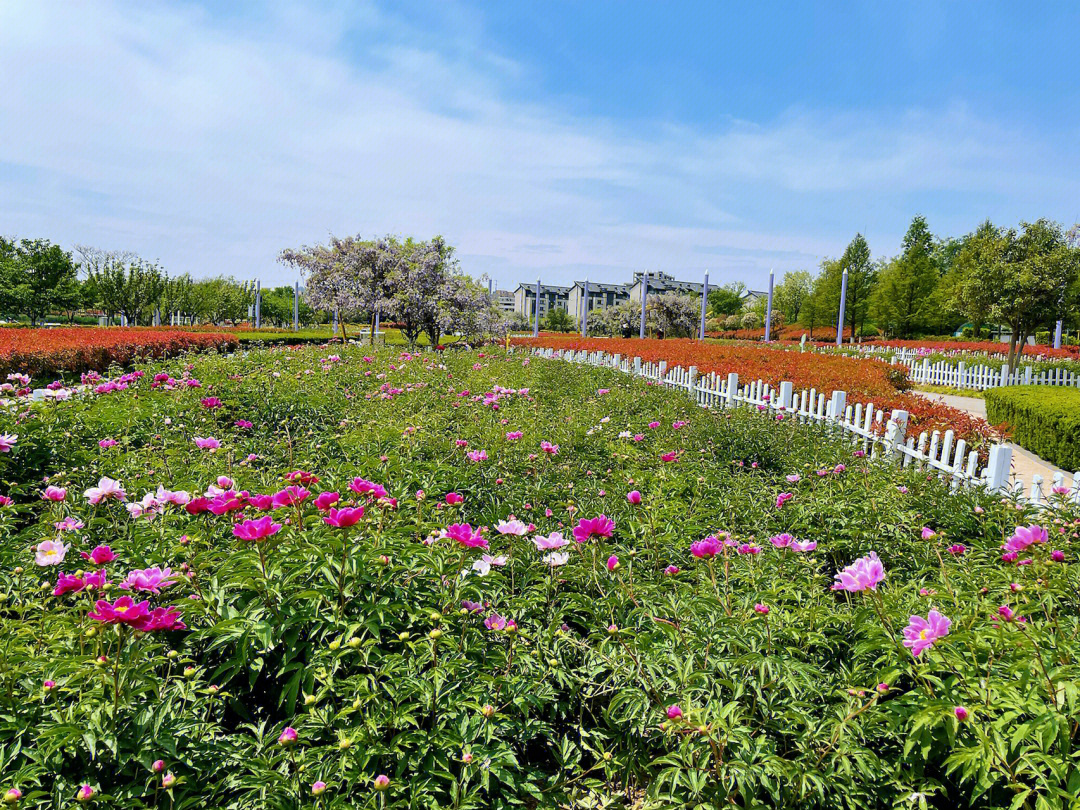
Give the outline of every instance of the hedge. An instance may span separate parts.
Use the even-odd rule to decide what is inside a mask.
[[[1069,470],[1080,470],[1080,390],[1072,387],[1031,386],[1012,386],[990,389],[985,394],[988,421],[992,424],[1007,423],[1012,427],[1012,436],[1016,443],[1056,465]]]

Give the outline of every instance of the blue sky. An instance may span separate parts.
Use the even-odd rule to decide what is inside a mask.
[[[1080,13],[1078,4],[946,3],[374,2],[268,3],[5,0],[0,12],[0,233],[137,251],[174,271],[291,281],[291,272],[274,261],[280,249],[346,234],[446,235],[471,275],[489,274],[509,289],[521,281],[622,280],[641,267],[761,287],[769,270],[812,269],[862,231],[877,257],[895,253],[912,214],[923,213],[936,233],[961,235],[987,217],[1005,225],[1046,215],[1069,225],[1080,218],[1080,96],[1075,49]]]

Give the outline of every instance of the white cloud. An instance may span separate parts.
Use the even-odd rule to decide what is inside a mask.
[[[78,3],[8,0],[0,12],[0,225],[6,232],[130,249],[161,260],[169,270],[287,279],[274,257],[281,248],[325,239],[328,233],[444,235],[458,247],[466,271],[494,273],[505,286],[538,273],[559,282],[590,272],[595,279],[615,280],[642,266],[746,280],[768,268],[811,267],[823,254],[838,253],[864,217],[872,232],[899,235],[913,211],[903,203],[918,193],[1006,197],[1038,189],[1052,200],[1076,198],[1077,183],[1030,134],[982,119],[962,105],[939,111],[819,113],[795,110],[775,122],[733,122],[713,133],[661,121],[645,131],[616,122],[571,115],[551,104],[517,101],[513,83],[528,70],[509,56],[469,47],[476,20],[462,20],[452,48],[436,48],[430,32],[416,32],[373,5],[333,6],[314,14],[306,6],[281,3],[259,20],[217,19],[197,6],[90,1]],[[969,228],[983,215],[965,210],[948,213]]]

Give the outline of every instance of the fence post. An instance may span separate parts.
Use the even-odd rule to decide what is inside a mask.
[[[992,492],[999,492],[1007,489],[1010,473],[1012,448],[1006,445],[996,444],[991,447],[989,453],[988,466],[986,470],[986,486]]]
[[[688,372],[688,390],[692,398],[696,400],[696,385],[698,372],[696,366],[690,366]]]
[[[846,405],[846,391],[833,391],[831,398],[832,414],[833,419],[838,422],[843,422]]]
[[[779,400],[778,404],[782,410],[786,412],[792,410],[793,390],[793,383],[789,381],[782,381],[779,388]]]
[[[635,356],[633,363],[633,372],[635,376],[641,376],[642,368],[642,361],[640,356]]]
[[[963,361],[957,363],[957,388],[965,388],[965,377],[966,365]]]
[[[667,373],[667,361],[661,360],[658,367],[658,381],[662,383]]]
[[[726,396],[728,405],[734,407],[736,400],[739,378],[737,373],[732,372],[728,374]]]
[[[906,431],[909,415],[907,411],[903,410],[893,410],[888,421],[885,434],[886,444],[886,455],[890,456],[899,452],[905,441]]]

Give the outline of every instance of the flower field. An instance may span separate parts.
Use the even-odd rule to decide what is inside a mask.
[[[742,382],[761,379],[774,386],[783,381],[793,382],[796,391],[813,388],[826,393],[836,389],[848,392],[849,402],[870,402],[882,409],[904,409],[911,415],[910,424],[915,432],[951,429],[973,448],[986,446],[998,432],[985,422],[955,408],[905,393],[902,369],[874,359],[836,354],[802,353],[764,346],[708,343],[685,339],[653,340],[540,336],[536,338],[514,338],[513,345],[546,347],[568,350],[605,351],[631,357],[640,356],[644,362],[666,361],[669,366],[697,367],[699,373],[738,373]]]
[[[236,338],[223,334],[194,332],[169,328],[118,328],[71,327],[42,329],[0,328],[0,373],[23,373],[35,378],[65,374],[77,374],[87,371],[105,372],[112,364],[124,366],[139,358],[162,358],[190,351],[214,350],[223,351],[234,349],[239,345]]]
[[[1038,514],[877,461],[807,425],[767,420],[753,410],[713,413],[619,373],[496,353],[399,354],[307,347],[158,362],[107,386],[0,415],[0,795],[17,807],[321,808],[704,807],[1061,807],[1080,787],[1077,766],[1077,507],[1056,494],[1053,509]]]

